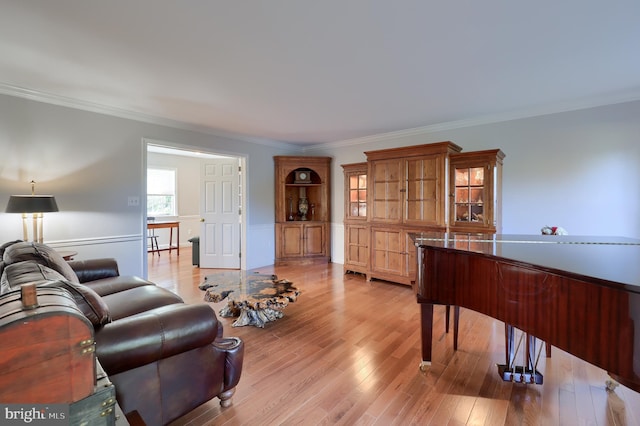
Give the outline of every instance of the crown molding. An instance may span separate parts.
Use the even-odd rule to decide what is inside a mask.
[[[63,96],[20,87],[2,83],[0,83],[0,94],[12,96],[49,104],[60,106],[122,118],[142,122],[197,132],[227,139],[268,146],[281,149],[300,149],[299,146],[280,141],[243,135],[210,128],[205,126],[192,124],[166,118],[127,110],[115,107]]]
[[[360,137],[304,146],[270,139],[254,137],[228,132],[199,125],[191,124],[171,119],[150,115],[86,101],[6,84],[0,82],[0,93],[11,96],[102,114],[153,124],[197,132],[227,139],[262,145],[280,149],[291,149],[300,150],[304,152],[365,144],[389,139],[424,135],[432,133],[474,126],[491,124],[558,113],[574,111],[636,101],[640,100],[640,88],[620,94],[620,93],[565,102],[534,108],[524,109],[503,113],[441,123]]]
[[[312,145],[305,147],[305,152],[314,150],[358,145],[398,138],[424,135],[432,133],[468,127],[491,124],[546,115],[587,109],[636,101],[640,101],[640,88],[627,93],[589,98],[569,102],[559,103],[542,107],[526,109],[504,113],[483,116],[470,119],[460,120],[383,133],[368,136]]]

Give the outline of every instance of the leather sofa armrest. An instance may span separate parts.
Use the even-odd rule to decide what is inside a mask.
[[[69,261],[67,262],[71,267],[77,276],[80,283],[84,283],[100,279],[119,276],[119,271],[117,261],[112,258],[99,258],[101,259],[77,260]]]
[[[239,382],[242,371],[244,352],[244,343],[239,337],[228,337],[224,338],[219,338],[214,341],[213,344],[218,350],[226,352],[224,379],[224,391],[234,388]]]
[[[97,330],[95,335],[97,356],[106,372],[111,375],[115,374],[148,364],[184,352],[213,343],[218,334],[219,322],[212,308],[205,304],[188,305],[184,304],[172,304],[114,321]]]

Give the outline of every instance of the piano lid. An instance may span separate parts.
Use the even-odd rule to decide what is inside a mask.
[[[640,239],[621,237],[552,235],[473,234],[465,233],[444,233],[428,232],[410,234],[416,246],[430,246],[478,253],[517,261],[529,264],[622,284],[630,291],[640,294]]]

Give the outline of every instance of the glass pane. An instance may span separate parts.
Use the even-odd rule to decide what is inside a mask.
[[[461,221],[466,222],[470,221],[469,208],[469,206],[465,204],[456,204],[455,207],[455,220],[457,221]]]
[[[358,194],[358,201],[365,202],[366,202],[366,193],[367,195],[366,189],[364,190],[360,190]]]
[[[357,189],[353,189],[349,191],[349,201],[351,202],[355,202],[359,201],[359,192]]]
[[[147,197],[147,210],[148,216],[175,215],[174,205],[175,197],[168,195],[151,195]]]
[[[469,202],[469,192],[468,188],[456,188],[456,193],[455,202],[458,203],[465,203]]]
[[[358,187],[358,176],[354,175],[351,175],[349,178],[349,189],[359,188]]]
[[[484,222],[483,210],[483,206],[481,205],[473,205],[475,206],[471,206],[471,221],[478,222]]]
[[[350,203],[350,215],[353,216],[358,216],[359,210],[359,208],[358,203]]]
[[[455,172],[455,185],[458,186],[464,186],[468,185],[469,179],[469,173],[468,169],[456,169]]]
[[[481,167],[477,168],[474,168],[470,169],[470,175],[471,179],[470,184],[473,185],[483,185],[484,183],[484,169]]]
[[[481,188],[472,188],[471,191],[471,197],[470,202],[475,203],[482,203],[483,201],[482,197],[483,189]]]
[[[367,176],[365,175],[359,175],[358,178],[358,187],[361,189],[366,189],[367,185]]]
[[[359,206],[359,216],[364,217],[366,217],[366,203],[360,203]]]

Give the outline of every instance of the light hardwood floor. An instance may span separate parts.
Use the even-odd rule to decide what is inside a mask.
[[[261,329],[253,327],[231,327],[232,319],[220,318],[225,327],[225,335],[242,337],[246,345],[243,373],[230,409],[221,409],[216,398],[174,422],[172,426],[191,425],[503,425],[640,425],[640,394],[621,386],[613,392],[606,391],[604,382],[608,377],[604,371],[555,348],[550,359],[541,358],[538,368],[544,375],[544,385],[527,385],[502,382],[497,373],[496,364],[504,362],[504,323],[471,311],[462,309],[458,352],[452,349],[452,335],[444,332],[444,308],[436,307],[436,329],[434,333],[434,361],[426,373],[418,369],[420,358],[419,308],[409,287],[379,281],[367,282],[359,275],[343,274],[341,264],[315,266],[258,268],[256,272],[273,273],[292,282],[303,291],[298,301],[285,308],[285,316]],[[179,257],[163,252],[161,256],[149,256],[149,279],[177,293],[189,303],[205,303],[198,287],[206,275],[216,271],[192,267],[190,249],[183,249]],[[224,303],[210,304],[217,312]]]

